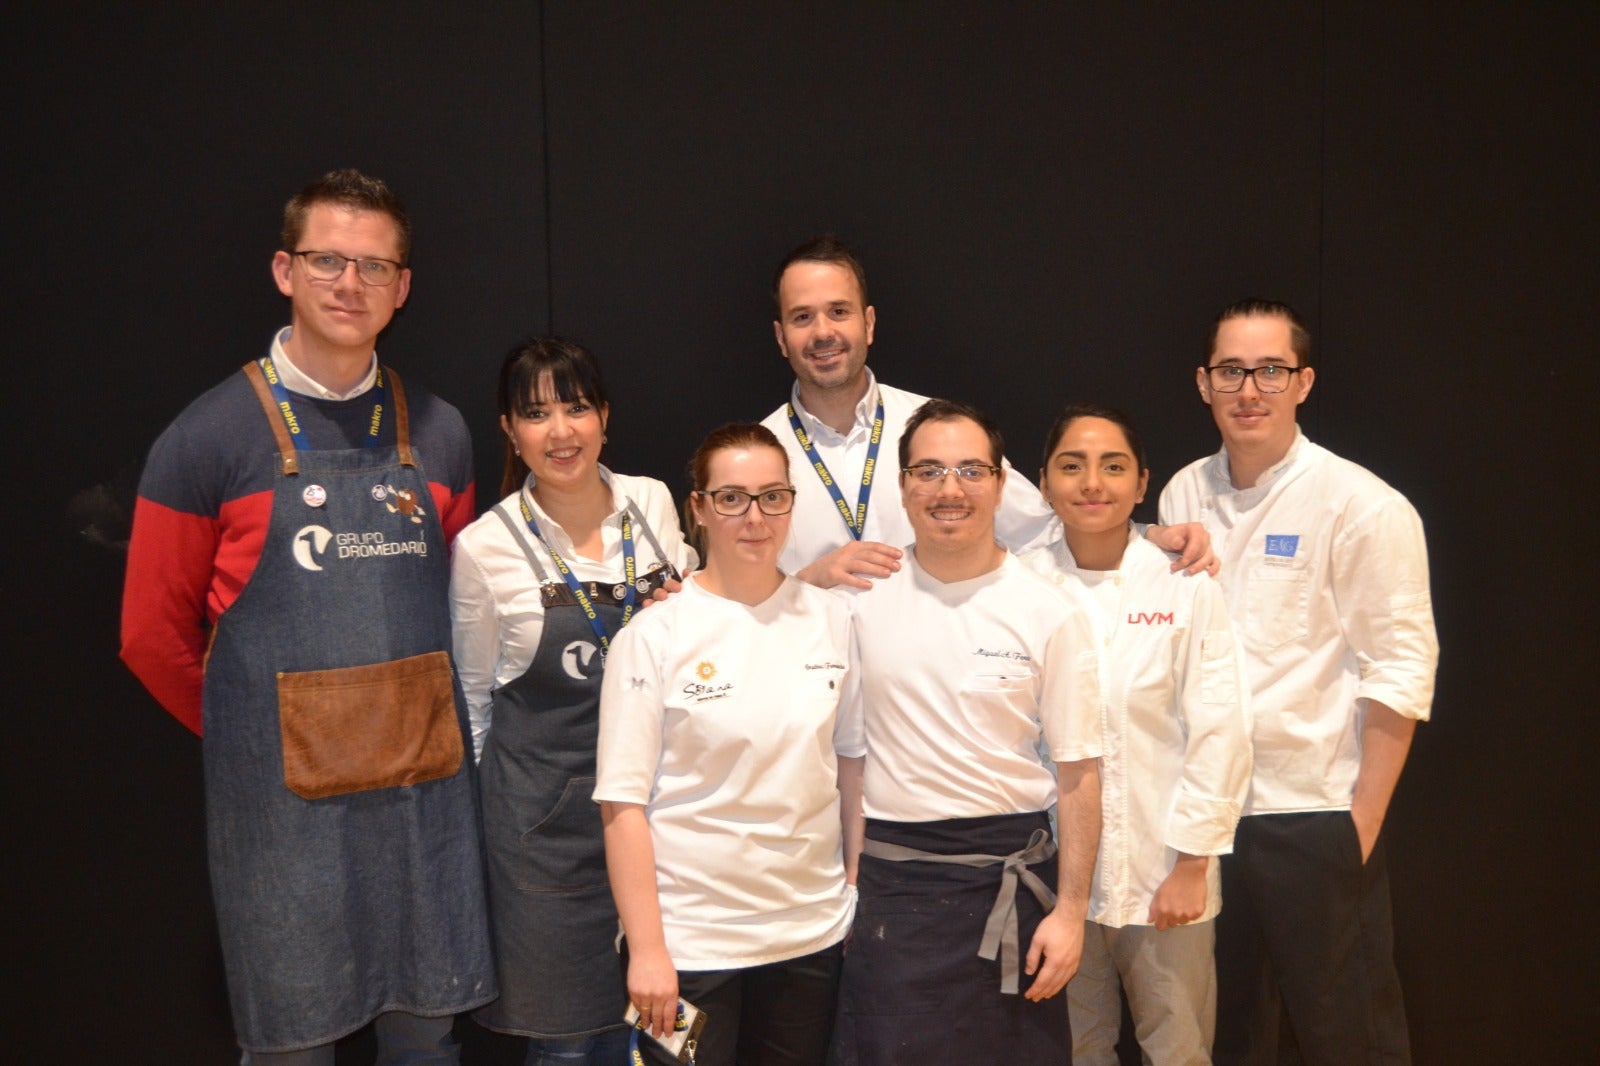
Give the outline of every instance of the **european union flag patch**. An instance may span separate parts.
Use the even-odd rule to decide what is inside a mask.
[[[1297,552],[1299,535],[1267,535],[1265,539],[1265,555],[1287,558],[1293,558]]]

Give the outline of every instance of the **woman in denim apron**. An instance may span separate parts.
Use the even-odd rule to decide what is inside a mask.
[[[625,998],[616,950],[617,918],[606,874],[600,813],[592,801],[600,685],[609,639],[692,563],[666,487],[655,480],[613,474],[598,463],[610,406],[593,356],[576,344],[549,337],[513,349],[502,366],[497,399],[507,443],[504,499],[458,537],[453,565],[452,600],[456,650],[479,754],[492,916],[501,998],[474,1016],[492,1030],[530,1037],[526,1062],[619,1066],[626,1059]]]
[[[209,862],[239,1043],[258,1052],[281,1053],[324,1045],[383,1015],[445,1016],[481,1005],[495,994],[487,934],[471,763],[463,757],[465,726],[449,660],[446,548],[420,451],[413,451],[405,393],[397,375],[380,367],[374,388],[357,399],[331,403],[288,394],[269,358],[244,368],[279,447],[279,467],[264,548],[245,589],[217,621],[202,689]],[[354,432],[368,445],[321,450],[314,446]]]

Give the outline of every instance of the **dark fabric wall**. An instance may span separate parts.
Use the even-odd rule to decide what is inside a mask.
[[[1400,957],[1419,1064],[1563,1061],[1595,1018],[1583,932],[1597,822],[1580,797],[1596,740],[1593,624],[1582,622],[1596,586],[1585,485],[1592,485],[1594,365],[1597,9],[1594,5],[1108,4],[295,4],[30,7],[3,47],[12,82],[9,494],[37,517],[10,539],[5,583],[21,610],[8,657],[20,684],[3,758],[19,866],[12,919],[27,994],[14,1007],[27,1061],[86,1062],[128,1046],[136,1063],[224,1063],[232,1045],[203,857],[198,743],[158,709],[115,660],[122,559],[85,539],[75,494],[120,479],[184,403],[261,349],[286,312],[267,274],[282,200],[328,167],[356,164],[390,180],[409,204],[417,230],[413,298],[380,344],[384,357],[460,406],[476,433],[481,505],[495,497],[494,367],[519,335],[556,328],[599,352],[616,395],[608,463],[680,486],[682,461],[708,427],[776,407],[790,380],[771,338],[770,274],[783,251],[824,227],[849,239],[866,259],[879,325],[871,364],[887,382],[974,401],[997,415],[1025,472],[1054,409],[1074,398],[1126,406],[1145,426],[1155,484],[1217,443],[1191,382],[1209,315],[1243,294],[1286,298],[1309,316],[1318,341],[1318,384],[1301,417],[1309,435],[1373,469],[1413,498],[1428,527],[1443,655],[1435,722],[1422,728],[1389,821]],[[470,1062],[514,1062],[513,1048],[462,1023]]]

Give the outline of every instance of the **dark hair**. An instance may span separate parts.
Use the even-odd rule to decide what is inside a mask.
[[[512,348],[505,357],[500,370],[496,393],[498,413],[507,420],[530,417],[541,380],[548,374],[557,401],[565,403],[583,399],[599,408],[610,405],[599,367],[592,354],[580,345],[559,337],[534,337]],[[522,485],[528,470],[509,437],[505,440],[501,496],[508,495]]]
[[[776,450],[783,460],[786,479],[789,475],[788,453],[773,432],[759,423],[729,423],[717,428],[707,435],[692,454],[686,469],[689,491],[683,499],[683,525],[687,539],[698,555],[703,566],[707,557],[704,528],[698,521],[692,502],[696,491],[709,487],[710,464],[715,455],[724,450],[768,447]]]
[[[412,236],[410,219],[399,199],[383,181],[352,168],[331,171],[302,189],[285,204],[282,233],[283,250],[292,253],[297,251],[311,209],[318,204],[332,204],[357,211],[379,212],[389,215],[394,222],[397,230],[399,260],[403,265],[408,262]]]
[[[909,464],[912,440],[917,430],[927,422],[949,422],[965,419],[976,423],[987,435],[990,447],[992,465],[1003,466],[1004,440],[998,425],[986,415],[969,404],[936,398],[927,400],[907,419],[899,443],[899,463],[902,470]]]
[[[825,233],[806,241],[788,253],[780,264],[773,278],[772,295],[777,314],[781,317],[783,312],[780,295],[781,281],[788,268],[798,262],[829,263],[849,269],[855,276],[863,309],[869,305],[866,275],[861,263],[846,245],[831,233]]]
[[[1311,336],[1303,321],[1296,311],[1286,303],[1256,298],[1250,298],[1235,302],[1222,309],[1216,317],[1211,327],[1209,341],[1203,355],[1202,365],[1209,365],[1210,358],[1215,352],[1218,334],[1222,324],[1232,319],[1246,317],[1275,317],[1284,319],[1289,324],[1291,349],[1295,352],[1299,367],[1311,366]]]
[[[1067,429],[1077,420],[1088,417],[1101,419],[1114,423],[1122,430],[1139,472],[1147,471],[1148,465],[1141,438],[1130,417],[1122,411],[1108,406],[1086,402],[1075,402],[1065,407],[1055,421],[1047,436],[1041,463],[1041,470],[1048,469],[1050,461]]]

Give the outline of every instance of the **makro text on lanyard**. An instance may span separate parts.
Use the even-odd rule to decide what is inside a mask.
[[[583,611],[598,639],[603,653],[609,649],[609,635],[590,598],[563,559],[542,536],[525,494],[518,494],[521,513],[530,531],[550,555],[567,586]],[[630,512],[624,508],[621,527],[623,545],[626,592],[624,596],[624,609],[618,631],[627,625],[637,605],[638,591],[635,584],[637,566]]]
[[[787,405],[787,413],[793,432],[820,479],[828,490],[854,540],[862,539],[884,422],[884,407],[881,397],[877,405],[855,510],[853,514],[838,486],[802,425],[792,402]]]
[[[268,355],[263,358],[261,366],[270,390],[282,413],[292,441],[296,450],[311,450],[289,400],[290,395],[277,373],[272,357]],[[373,399],[372,413],[368,421],[369,429],[363,441],[363,448],[375,447],[379,439],[386,395],[383,367],[378,365],[373,386],[368,393]]]

